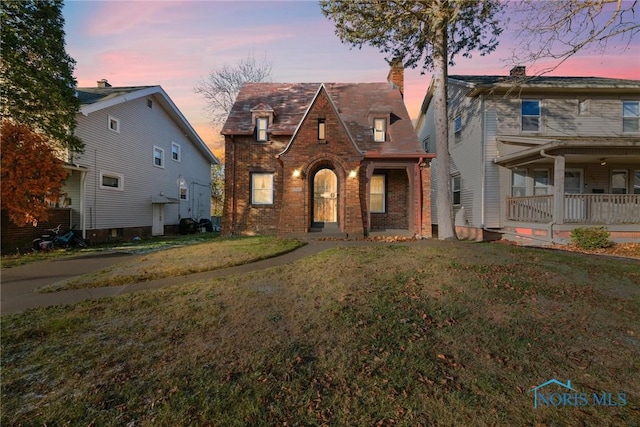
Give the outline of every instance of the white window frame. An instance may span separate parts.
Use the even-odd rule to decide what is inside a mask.
[[[183,183],[180,183],[179,186],[178,196],[179,200],[184,201],[189,201],[189,189],[186,183],[187,182]]]
[[[102,189],[114,191],[124,191],[124,175],[122,174],[104,170],[99,170],[99,188]],[[113,178],[118,180],[118,186],[116,187],[111,186],[103,184],[105,176],[107,178]]]
[[[373,174],[371,178],[370,189],[370,213],[386,213],[386,174]],[[377,209],[373,207],[374,205],[372,201],[374,197],[381,197],[381,209]],[[381,191],[375,191],[373,183],[376,181],[381,181]]]
[[[534,169],[533,174],[533,196],[542,195],[550,195],[551,180],[550,169]],[[544,172],[546,176],[547,183],[543,185],[539,185],[536,174],[539,172]],[[538,192],[542,190],[545,192]]]
[[[640,101],[634,100],[622,100],[622,129],[623,133],[640,133]],[[627,130],[627,126],[631,128],[631,130]]]
[[[454,119],[454,134],[458,135],[461,133],[462,127],[462,117],[459,113]]]
[[[525,197],[527,194],[528,170],[526,169],[511,170],[511,197]],[[524,180],[524,185],[514,185],[516,184],[515,180],[516,176],[522,177]],[[523,189],[523,194],[518,195],[514,189]]]
[[[251,204],[265,206],[274,204],[274,173],[269,173],[255,172],[251,174]],[[258,177],[266,178],[264,177],[270,178],[270,183],[266,186],[262,188],[256,188],[256,182]],[[258,195],[257,191],[261,192]]]
[[[589,115],[590,111],[590,100],[588,99],[579,99],[578,102],[578,114],[581,116],[585,116]]]
[[[171,146],[171,158],[172,160],[177,162],[181,162],[181,146],[178,144],[172,141]],[[174,154],[176,154],[175,158]]]
[[[160,168],[164,168],[165,164],[164,149],[154,145],[153,150],[153,165],[156,167]],[[156,153],[160,153],[160,165],[156,164]]]
[[[542,123],[542,104],[540,99],[521,99],[521,132],[540,132]],[[537,103],[538,107],[538,114],[525,114],[525,103],[533,103],[533,102]],[[525,129],[525,121],[537,118],[537,124],[536,129]]]
[[[629,174],[628,170],[624,169],[612,169],[611,172],[610,183],[611,181],[611,194],[628,194],[628,184]],[[624,187],[615,187],[618,190],[622,190],[622,192],[618,192],[614,191],[614,178],[616,174],[623,175],[624,179]]]
[[[373,136],[375,142],[385,142],[386,138],[386,118],[374,118],[373,123]]]
[[[268,126],[269,120],[265,117],[257,117],[256,120],[256,142],[268,142]]]
[[[109,130],[114,131],[112,132],[120,133],[120,120],[110,115],[108,117],[108,121],[107,125]]]
[[[584,192],[584,173],[583,169],[573,168],[569,168],[565,169],[565,194],[583,194]],[[570,172],[573,173],[578,173],[579,177],[579,192],[577,193],[574,192],[570,193],[567,192],[566,179],[566,174]]]
[[[458,174],[451,177],[451,200],[453,205],[457,206],[461,205],[461,175]],[[456,204],[456,198],[458,199]]]

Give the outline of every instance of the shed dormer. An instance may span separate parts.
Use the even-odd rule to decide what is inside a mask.
[[[273,121],[275,117],[275,111],[269,104],[260,103],[251,109],[252,125],[254,125],[256,141],[260,142],[264,142],[268,141],[269,130],[273,124]]]

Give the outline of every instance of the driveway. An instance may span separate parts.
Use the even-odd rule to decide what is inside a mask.
[[[372,243],[365,241],[326,241],[310,240],[308,244],[288,253],[271,258],[239,266],[187,275],[110,287],[81,289],[46,293],[39,293],[38,289],[70,278],[106,268],[117,263],[130,260],[137,255],[116,252],[95,254],[71,258],[38,262],[2,270],[0,279],[0,313],[5,314],[21,312],[32,308],[74,303],[88,299],[115,296],[120,294],[181,284],[196,281],[240,274],[286,264],[318,253],[333,247],[367,245]]]

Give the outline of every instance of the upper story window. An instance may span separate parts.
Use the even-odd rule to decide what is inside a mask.
[[[521,121],[522,131],[527,132],[538,132],[540,128],[541,111],[540,100],[523,99],[521,106]]]
[[[630,132],[635,133],[640,132],[640,101],[623,101],[623,132]]]
[[[386,212],[386,193],[385,186],[386,176],[382,174],[376,174],[372,175],[370,183],[370,211],[373,213],[382,213]]]
[[[384,142],[385,140],[386,128],[386,119],[382,118],[375,118],[374,121],[373,134],[374,132],[374,141],[379,142]]]
[[[456,135],[459,135],[462,129],[462,119],[461,115],[459,115],[455,117],[454,122],[454,131]]]
[[[273,205],[273,180],[273,173],[251,173],[251,203],[255,205]]]
[[[120,120],[114,117],[110,116],[108,118],[108,125],[109,129],[115,132],[119,133],[120,131]]]
[[[181,161],[181,148],[179,144],[172,142],[171,152],[171,156],[172,160],[179,162]]]
[[[268,139],[268,118],[262,118],[262,117],[256,119],[256,141],[261,142],[266,142]]]
[[[154,146],[153,151],[153,162],[154,166],[164,168],[164,150],[156,146]]]
[[[147,98],[147,107],[149,108],[153,108],[153,101],[151,99]]]
[[[587,99],[581,99],[579,100],[578,101],[578,114],[582,116],[587,115],[589,114],[590,106],[590,101]]]
[[[324,118],[320,118],[319,120],[318,118],[318,140],[325,140],[326,138],[326,121]]]

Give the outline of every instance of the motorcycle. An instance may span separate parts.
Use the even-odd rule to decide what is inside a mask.
[[[61,235],[60,232],[61,224],[54,228],[46,230],[50,232],[33,239],[32,246],[33,250],[38,251],[45,251],[60,248],[65,248],[73,247],[84,248],[88,246],[87,242],[83,238],[79,236],[71,229]]]

